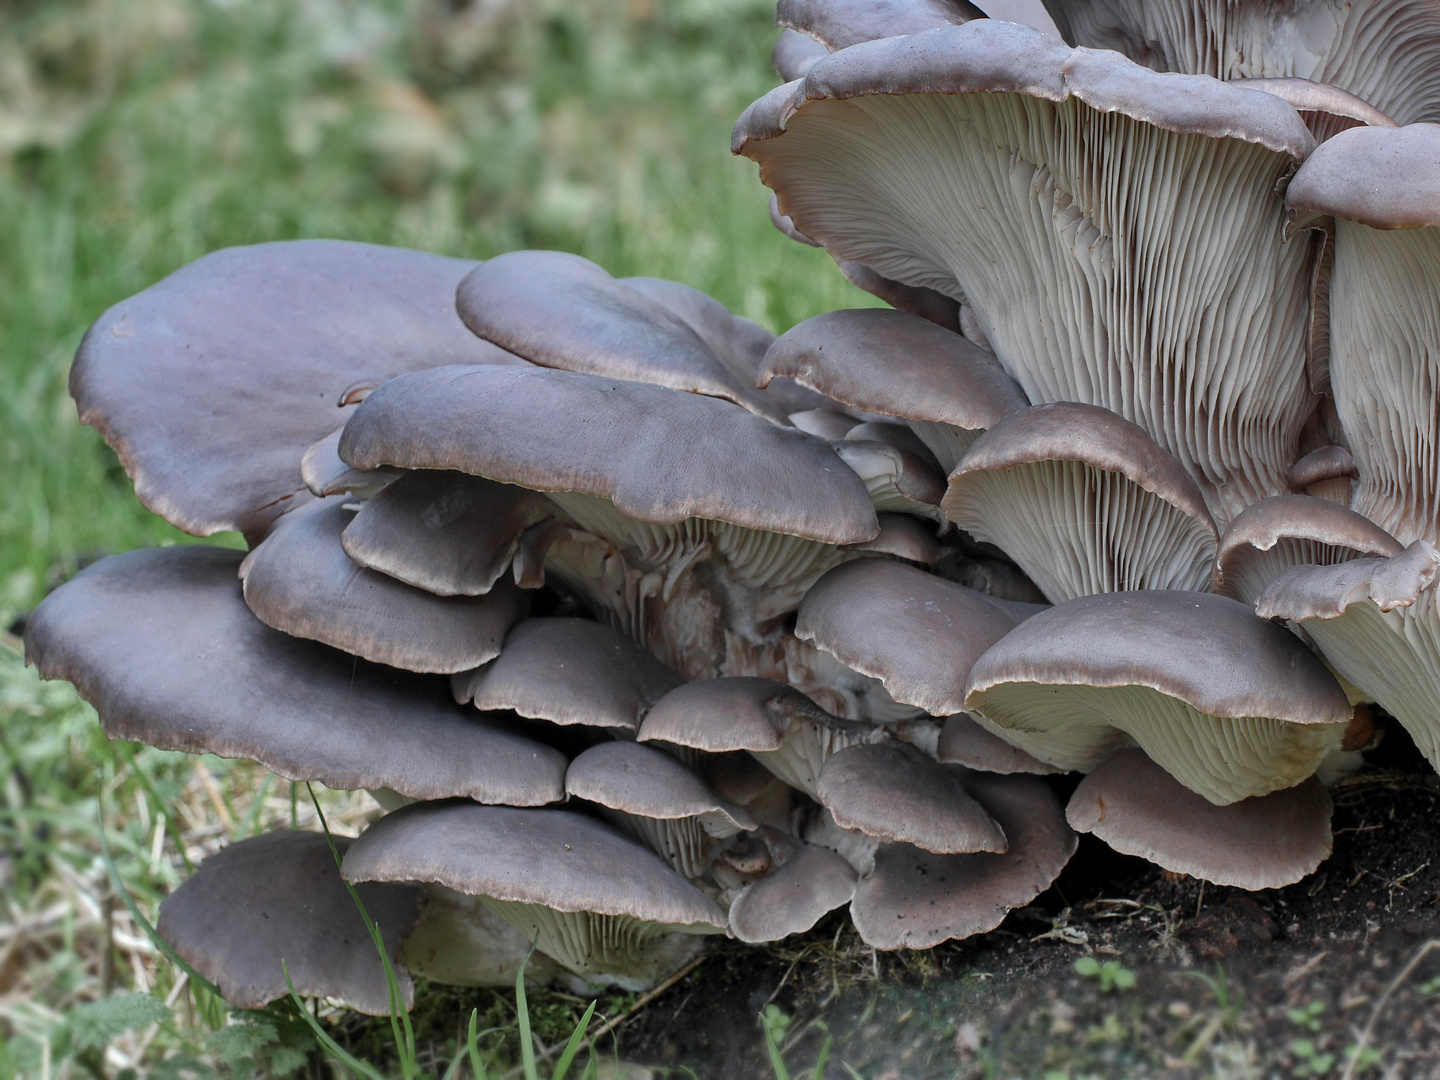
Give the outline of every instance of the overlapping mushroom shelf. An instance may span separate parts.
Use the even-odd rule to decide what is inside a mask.
[[[791,80],[740,118],[735,149],[760,162],[777,228],[832,253],[850,278],[896,308],[827,312],[776,337],[692,288],[652,278],[617,279],[577,255],[529,250],[474,263],[364,245],[309,240],[216,252],[103,314],[85,338],[71,376],[83,419],[101,429],[149,507],[194,534],[242,529],[249,553],[189,546],[117,555],[88,568],[47,598],[27,625],[27,656],[46,677],[72,680],[113,737],[255,760],[283,777],[372,792],[385,813],[354,842],[281,832],[238,843],[214,856],[162,906],[160,932],[238,1006],[282,994],[282,955],[300,990],[385,1012],[385,973],[343,885],[356,883],[402,976],[473,985],[508,983],[537,942],[531,976],[641,988],[685,963],[714,934],[761,944],[804,931],[841,907],[874,948],[923,948],[990,930],[1052,885],[1086,833],[1175,872],[1254,890],[1297,882],[1331,852],[1329,783],[1358,767],[1382,708],[1440,765],[1437,476],[1440,472],[1440,127],[1390,121],[1424,115],[1423,80],[1389,84],[1344,31],[1303,64],[1275,59],[1296,16],[1248,13],[1217,49],[1266,42],[1251,66],[1166,74],[941,0],[785,0],[775,63]],[[1149,25],[1151,5],[1055,3],[1050,10],[1067,34]],[[1420,70],[1435,67],[1428,32],[1383,24]]]

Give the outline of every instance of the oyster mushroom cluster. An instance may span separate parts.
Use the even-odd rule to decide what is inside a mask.
[[[386,812],[334,861],[322,837],[279,832],[234,844],[209,860],[162,905],[159,931],[238,1006],[283,994],[282,957],[300,990],[385,1012],[384,972],[343,882],[356,883],[403,975],[469,985],[506,983],[538,941],[537,975],[640,988],[682,965],[712,935],[773,942],[846,905],[861,939],[879,949],[921,948],[987,931],[1049,887],[1076,849],[1078,830],[1175,872],[1254,890],[1299,881],[1331,852],[1329,782],[1357,766],[1379,705],[1440,765],[1440,125],[1440,6],[1433,1],[1270,4],[1223,0],[1046,0],[1066,38],[983,15],[964,0],[781,0],[775,63],[786,81],[738,119],[733,150],[758,163],[778,229],[831,253],[849,278],[892,306],[827,312],[776,337],[692,288],[651,278],[618,279],[574,254],[522,250],[479,263],[339,241],[277,243],[215,252],[101,315],[82,343],[70,381],[81,415],[116,449],[144,505],[192,534],[241,530],[250,552],[182,546],[111,556],[55,591],[28,622],[27,655],[46,677],[73,681],[112,737],[257,761],[282,777],[372,792]],[[1085,773],[1065,806],[1046,774]]]

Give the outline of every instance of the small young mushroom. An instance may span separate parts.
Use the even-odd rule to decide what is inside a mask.
[[[482,711],[512,710],[522,716],[558,724],[618,729],[633,734],[654,704],[683,682],[678,674],[604,624],[578,618],[546,618],[521,621],[510,632],[498,657],[483,668],[455,675],[452,686],[457,702],[469,702]]]
[[[246,607],[236,575],[241,553],[212,547],[184,546],[118,554],[92,565],[46,598],[26,626],[27,659],[46,678],[67,678],[96,709],[106,734],[166,749],[251,759],[290,780],[315,780],[340,789],[390,789],[408,798],[433,799],[460,796],[487,802],[539,805],[563,799],[564,754],[518,733],[512,724],[466,712],[449,700],[442,681],[378,667],[319,644],[289,636],[264,625]]]
[[[634,990],[649,986],[685,962],[699,947],[699,936],[726,932],[726,915],[706,896],[649,851],[599,820],[562,809],[537,810],[450,802],[415,804],[380,819],[359,838],[346,854],[342,872],[348,881],[427,881],[478,898],[561,965],[588,980],[606,982]]]
[[[1070,401],[1037,406],[1006,416],[976,440],[952,474],[942,506],[948,518],[977,539],[1004,549],[1054,603],[1100,592],[1145,589],[1202,589],[1209,577],[1218,535],[1201,491],[1182,466],[1139,427],[1102,408]]]
[[[1210,591],[1252,605],[1268,583],[1289,567],[1308,564],[1326,566],[1364,557],[1392,557],[1404,550],[1398,541],[1368,519],[1327,500],[1300,495],[1284,495],[1267,498],[1246,509],[1229,524],[1219,544]]]
[[[729,909],[730,931],[737,939],[749,943],[766,943],[809,930],[827,913],[851,901],[854,895],[857,877],[856,872],[846,860],[828,848],[798,841],[784,845],[786,858],[776,869],[747,886],[736,896]]]
[[[956,713],[945,718],[937,743],[935,756],[942,764],[959,764],[972,770],[1001,774],[1017,774],[1047,775],[1064,771],[1059,768],[1041,761],[991,732],[965,713]]]
[[[377,948],[341,875],[324,833],[280,830],[235,842],[205,859],[196,871],[161,903],[156,930],[178,955],[218,987],[232,1008],[258,1009],[289,994],[286,973],[300,995],[330,998],[369,1015],[388,1015],[391,1005],[385,972]],[[407,1009],[414,1001],[413,981],[400,959],[399,944],[415,923],[421,890],[406,882],[359,885],[358,896],[381,933]],[[353,841],[335,836],[335,849],[343,854]]]
[[[599,805],[606,818],[640,840],[686,878],[696,882],[707,876],[709,855],[716,839],[725,839],[760,827],[747,810],[718,797],[699,777],[676,758],[652,746],[626,741],[614,741],[595,745],[577,756],[566,771],[566,794]]]
[[[1287,480],[1293,492],[1328,500],[1343,507],[1349,506],[1355,481],[1359,476],[1358,468],[1351,453],[1344,447],[1336,445],[1325,445],[1301,457],[1291,469]]]
[[[1293,787],[1219,807],[1186,788],[1138,749],[1120,750],[1082,780],[1069,801],[1065,815],[1072,829],[1095,835],[1119,852],[1144,858],[1169,871],[1250,890],[1284,887],[1310,874],[1332,853],[1331,797],[1314,776]]]
[[[306,449],[301,459],[301,479],[311,493],[318,497],[346,494],[362,499],[369,499],[402,475],[402,470],[386,467],[370,471],[355,469],[341,460],[338,455],[338,445],[344,426],[338,428]]]
[[[481,596],[438,596],[352,562],[340,540],[355,515],[333,499],[310,504],[284,516],[240,566],[246,604],[266,624],[293,636],[315,640],[371,661],[416,672],[449,674],[475,667],[495,658],[510,627],[524,617],[529,603],[526,593],[506,579]]]
[[[1023,623],[974,662],[967,687],[966,707],[993,731],[1044,761],[1087,772],[1132,740],[1182,784],[1218,806],[1292,786],[1312,775],[1326,756],[1341,747],[1353,712],[1344,691],[1317,656],[1294,635],[1230,598],[1180,591],[1134,591],[1082,597],[1041,612]]]

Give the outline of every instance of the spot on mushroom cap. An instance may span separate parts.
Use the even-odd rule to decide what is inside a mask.
[[[723,817],[735,831],[751,831],[758,826],[747,810],[718,797],[702,779],[674,757],[659,749],[635,742],[613,741],[598,744],[581,753],[571,762],[566,775],[566,790],[569,795],[636,816],[667,820],[713,814]]]
[[[454,313],[454,286],[477,264],[403,249],[329,240],[305,240],[226,249],[205,256],[103,313],[84,336],[69,378],[82,422],[97,428],[120,457],[143,505],[185,530],[202,535],[232,528],[253,534],[282,514],[303,487],[298,465],[305,450],[346,418],[335,403],[340,392],[363,376],[389,376],[444,364],[516,364],[524,361],[470,334]]]
[[[856,872],[844,858],[828,848],[803,842],[779,869],[749,885],[736,897],[729,910],[730,929],[736,938],[747,943],[765,943],[809,930],[827,913],[852,899],[856,885]]]
[[[848,667],[881,681],[892,698],[938,716],[963,711],[965,680],[975,660],[1021,621],[1017,611],[975,590],[946,581],[917,568],[885,560],[867,559],[850,562],[828,572],[810,589],[800,607],[795,633],[800,639],[813,642]]]
[[[416,803],[378,820],[357,840],[346,855],[342,872],[348,881],[432,881],[463,893],[543,906],[562,912],[582,912],[629,917],[657,924],[725,929],[727,920],[715,903],[673,871],[657,856],[596,819],[566,810],[541,810],[462,803]]]
[[[458,674],[451,682],[457,701],[471,702],[480,710],[512,710],[526,717],[564,725],[575,724],[635,731],[652,706],[682,682],[681,676],[607,625],[579,618],[544,618],[522,621],[510,631],[498,658],[480,670]]]
[[[508,630],[524,616],[529,602],[526,594],[507,579],[482,596],[437,596],[355,563],[345,553],[340,538],[355,516],[335,500],[308,505],[285,516],[245,560],[242,569],[246,605],[267,625],[293,636],[315,640],[368,660],[411,671],[448,674],[476,667],[495,657]]]
[[[1183,786],[1138,749],[1121,750],[1082,780],[1067,805],[1066,819],[1075,830],[1094,834],[1120,853],[1143,857],[1167,870],[1219,884],[1253,890],[1291,885],[1315,870],[1332,853],[1331,798],[1314,776],[1291,788],[1219,807]]]
[[[820,772],[818,788],[821,804],[830,811],[837,825],[887,840],[906,843],[934,853],[1005,852],[1007,843],[1003,830],[968,792],[961,773],[938,763],[910,745],[894,741],[848,747],[829,758]]]
[[[778,338],[767,353],[759,376],[762,384],[777,376],[788,376],[845,405],[899,418],[947,423],[973,431],[992,427],[1000,418],[1029,405],[1023,391],[990,354],[958,334],[906,312],[873,309],[831,311],[802,322]]]
[[[363,469],[388,463],[410,468],[452,469],[540,491],[575,491],[610,499],[622,513],[639,521],[671,525],[695,516],[839,545],[871,539],[879,529],[866,487],[825,442],[791,429],[777,427],[724,401],[649,385],[544,369],[517,371],[479,367],[451,367],[393,379],[369,395],[346,426],[340,456]]]
[[[288,995],[285,970],[300,995],[333,998],[367,1015],[387,1015],[390,1007],[386,975],[373,941],[340,874],[324,834],[314,832],[280,830],[233,843],[205,859],[195,873],[162,901],[156,930],[184,961],[217,986],[231,1007],[254,1010]],[[360,885],[358,895],[381,932],[392,963],[398,961],[398,944],[414,925],[420,890],[410,883]],[[414,987],[406,968],[396,963],[395,972],[406,1007],[413,1003]],[[335,836],[336,849],[343,853],[353,841]]]
[[[514,251],[479,265],[460,282],[456,294],[456,308],[467,326],[479,336],[541,366],[614,379],[650,383],[673,389],[723,398],[782,424],[785,412],[762,399],[750,382],[737,379],[689,322],[649,296],[643,287],[629,287],[594,263],[577,255],[556,251]]]
[[[469,714],[449,700],[442,681],[375,666],[319,644],[291,637],[265,626],[246,608],[237,576],[240,552],[199,546],[137,551],[107,558],[87,568],[44,601],[27,624],[27,658],[45,678],[66,678],[96,708],[106,735],[173,750],[253,759],[288,780],[316,780],[340,789],[389,788],[417,800],[459,796],[533,806],[562,799],[565,756],[498,723]]]
[[[1313,214],[1332,216],[1379,229],[1408,229],[1440,225],[1440,124],[1424,123],[1395,128],[1359,127],[1340,133],[1317,148],[1294,175],[1286,191],[1286,208],[1292,215]]]
[[[994,929],[1011,909],[1028,904],[1053,882],[1076,849],[1076,837],[1066,824],[1060,803],[1044,782],[1035,777],[1001,777],[975,773],[966,777],[967,787],[1003,829],[1010,842],[1006,854],[937,855],[906,844],[882,844],[876,853],[874,870],[860,880],[851,908],[852,919],[863,941],[877,949],[928,948],[947,940],[962,938]]]

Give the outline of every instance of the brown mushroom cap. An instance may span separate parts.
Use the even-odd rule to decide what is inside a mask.
[[[723,401],[640,383],[617,382],[563,371],[451,367],[392,380],[369,395],[346,426],[340,449],[342,458],[364,469],[389,463],[409,468],[452,469],[540,491],[574,491],[610,499],[621,513],[642,522],[673,525],[693,516],[835,544],[853,543],[872,538],[879,529],[866,487],[824,442],[791,429],[776,427]]]
[[[1093,593],[1148,588],[1197,590],[1205,587],[1214,553],[1217,534],[1202,493],[1183,467],[1139,427],[1105,409],[1073,401],[1031,407],[1002,419],[976,440],[952,474],[942,506],[948,518],[979,540],[997,545],[1055,602]]]
[[[828,912],[850,901],[855,893],[856,872],[841,856],[824,847],[802,843],[778,869],[746,887],[731,904],[729,912],[730,929],[735,938],[748,943],[766,943],[809,930]]]
[[[880,680],[893,699],[940,716],[964,710],[964,684],[973,662],[1019,623],[1022,615],[986,595],[915,568],[886,560],[864,559],[842,565],[827,573],[810,589],[800,607],[795,633],[861,674]]]
[[[822,43],[793,29],[785,28],[777,39],[771,53],[771,65],[784,82],[788,82],[803,77],[815,61],[829,53],[829,49]]]
[[[1278,5],[1262,0],[1232,0],[1196,3],[1189,0],[1044,0],[1066,41],[1098,49],[1114,49],[1159,71],[1190,72],[1226,80],[1294,76],[1345,89],[1404,123],[1440,120],[1440,14],[1432,0],[1354,0],[1338,5],[1314,0]]]
[[[642,287],[630,287],[580,255],[554,251],[515,251],[478,265],[457,287],[456,304],[459,315],[477,335],[541,366],[607,378],[655,384],[677,390],[723,398],[778,423],[784,423],[784,411],[763,400],[753,387],[753,380],[738,380],[688,320],[652,298]]]
[[[965,785],[1003,829],[1010,845],[1004,854],[986,853],[939,855],[905,844],[882,844],[875,854],[875,868],[859,881],[850,911],[856,928],[864,942],[877,949],[928,948],[947,940],[962,938],[994,929],[1011,909],[1027,904],[1052,884],[1076,849],[1076,837],[1066,824],[1060,803],[1044,782],[1034,777],[1002,777],[966,773]]]
[[[932,565],[940,560],[945,550],[935,537],[935,526],[905,513],[882,513],[878,515],[881,530],[873,539],[849,546],[850,550],[886,554],[914,563]]]
[[[1052,774],[1064,771],[1042,761],[1000,738],[963,713],[957,713],[945,718],[936,749],[936,759],[944,764],[958,764],[973,770],[1007,775],[1018,773],[1040,775]]]
[[[1360,473],[1353,457],[1345,447],[1334,445],[1325,445],[1301,457],[1291,469],[1288,479],[1292,491],[1328,500],[1344,507],[1348,507],[1353,483]]]
[[[728,921],[716,904],[653,854],[612,827],[590,817],[566,810],[533,810],[450,802],[414,804],[378,820],[357,840],[346,855],[342,871],[348,881],[429,881],[479,898],[560,963],[579,973],[643,985],[666,973],[676,954],[673,931],[686,935],[724,933]]]
[[[1117,851],[1147,859],[1165,869],[1219,884],[1253,890],[1287,886],[1310,874],[1332,853],[1331,798],[1321,783],[1313,777],[1292,788],[1218,807],[1184,787],[1139,750],[1120,750],[1080,782],[1065,811],[1069,825],[1080,832],[1093,833]]]
[[[439,596],[486,594],[509,569],[526,530],[557,515],[555,505],[538,493],[452,471],[416,470],[367,500],[343,533],[342,545],[352,561]]]
[[[1211,591],[1252,605],[1271,580],[1288,567],[1305,564],[1331,565],[1367,556],[1391,557],[1404,550],[1397,540],[1366,518],[1332,502],[1301,495],[1283,495],[1263,500],[1246,509],[1231,522],[1221,539],[1215,560]]]
[[[1395,121],[1362,99],[1337,86],[1294,77],[1231,79],[1230,84],[1273,94],[1285,100],[1295,108],[1319,143],[1345,130],[1359,126],[1397,127]]]
[[[196,872],[161,902],[156,932],[194,969],[217,986],[231,1007],[255,1010],[289,994],[285,971],[300,995],[331,998],[368,1015],[388,1015],[390,1008],[388,985],[378,951],[342,878],[324,834],[315,832],[276,831],[233,843],[205,859]],[[358,895],[380,930],[407,1008],[413,1003],[414,987],[408,972],[399,963],[399,944],[415,923],[420,889],[405,883],[360,885]],[[353,841],[335,836],[335,848],[343,854]]]
[[[312,504],[285,516],[243,563],[244,601],[261,621],[292,636],[316,640],[371,661],[411,671],[448,674],[473,668],[495,658],[509,629],[527,613],[528,596],[507,579],[482,596],[437,596],[355,563],[345,553],[340,538],[355,515],[333,500]]]
[[[1259,497],[1280,492],[1298,434],[1314,404],[1303,381],[1307,248],[1285,244],[1275,189],[1315,145],[1294,109],[1277,97],[1204,78],[1151,72],[1111,52],[1071,48],[1030,28],[989,19],[853,46],[819,60],[805,77],[756,101],[736,125],[732,147],[760,164],[762,180],[779,195],[779,210],[838,259],[859,262],[882,276],[966,299],[1001,364],[1034,403],[1068,400],[1103,406],[1141,425],[1200,481],[1213,515],[1225,520]],[[1186,386],[1211,388],[1204,410],[1189,407]]]
[[[143,505],[185,530],[202,535],[228,529],[258,534],[304,489],[298,466],[306,449],[345,420],[336,397],[360,377],[392,375],[447,364],[514,364],[518,358],[472,336],[454,313],[454,288],[476,263],[401,249],[329,240],[304,240],[227,249],[207,255],[105,312],[91,327],[80,347],[69,381],[82,421],[97,428],[120,457]]]
[[[1343,678],[1386,709],[1406,728],[1423,754],[1440,769],[1440,725],[1435,712],[1436,687],[1440,685],[1440,606],[1436,581],[1440,574],[1440,554],[1434,545],[1422,539],[1391,559],[1358,559],[1332,566],[1294,566],[1278,575],[1259,596],[1255,606],[1260,617],[1287,619],[1300,624]]]
[[[1229,598],[1180,591],[1135,591],[1082,597],[1041,612],[1025,621],[977,660],[970,671],[965,704],[995,731],[1041,759],[1067,768],[1092,769],[1130,738],[1187,787],[1219,805],[1295,785],[1313,773],[1327,753],[1339,748],[1352,712],[1344,691],[1319,659],[1294,635]]]
[[[563,798],[564,755],[463,709],[448,700],[443,681],[376,667],[314,642],[294,638],[264,626],[245,606],[236,574],[241,553],[210,547],[178,547],[125,553],[95,563],[47,598],[27,623],[27,658],[45,678],[67,678],[97,710],[105,734],[166,749],[254,759],[288,780],[317,780],[337,789],[389,788],[417,800],[463,796],[479,800],[534,806]]]
[[[906,743],[893,741],[848,747],[829,758],[820,772],[818,788],[821,803],[832,815],[837,825],[886,840],[906,843],[934,853],[1005,852],[1006,834],[967,791],[960,772],[943,766]]]
[[[683,681],[680,676],[607,625],[579,618],[546,618],[521,621],[510,632],[497,659],[483,668],[457,675],[451,682],[456,700],[484,711],[511,710],[523,716],[563,725],[577,724],[635,731],[652,707]]]
[[[804,321],[776,339],[766,355],[759,377],[761,384],[776,376],[789,376],[844,405],[916,422],[916,432],[939,457],[932,426],[942,425],[957,431],[947,433],[959,443],[941,458],[942,467],[953,468],[954,462],[978,433],[1029,404],[1023,392],[991,354],[958,335],[924,319],[899,311],[856,309],[829,312]]]
[[[966,0],[779,0],[776,10],[776,25],[798,31],[836,50],[874,39],[913,34],[936,27],[960,24],[985,17],[984,12]]]

